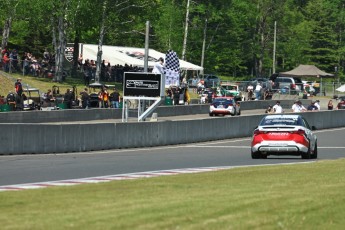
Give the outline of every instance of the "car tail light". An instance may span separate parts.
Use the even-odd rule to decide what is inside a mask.
[[[296,87],[296,85],[295,84],[291,84],[291,89],[295,89]]]
[[[265,134],[268,132],[258,130],[257,128],[255,131],[254,129],[254,137],[256,135]]]
[[[305,135],[305,130],[300,129],[296,131],[293,131],[290,133],[294,134]]]

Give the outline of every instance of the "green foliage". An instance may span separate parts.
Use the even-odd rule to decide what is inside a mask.
[[[186,55],[187,61],[200,65],[201,61],[203,42],[205,38],[205,55],[204,64],[205,72],[215,72],[221,75],[237,77],[252,75],[260,75],[267,76],[272,71],[274,22],[277,22],[276,71],[285,71],[293,68],[300,64],[314,64],[323,70],[333,73],[336,65],[339,69],[338,74],[343,76],[345,67],[345,13],[343,0],[249,0],[209,1],[195,0],[190,2],[189,25]],[[144,47],[145,37],[146,21],[150,21],[150,47],[165,53],[169,49],[173,49],[180,57],[182,52],[182,46],[185,30],[185,21],[187,0],[82,0],[69,1],[41,0],[4,0],[0,8],[0,35],[6,21],[11,15],[12,23],[9,41],[10,47],[15,47],[22,51],[30,51],[40,56],[45,48],[53,49],[52,44],[54,19],[63,13],[66,25],[67,42],[78,42],[97,44],[99,39],[103,2],[108,1],[106,15],[104,44],[122,46]]]

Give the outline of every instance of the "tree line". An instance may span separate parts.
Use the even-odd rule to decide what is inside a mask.
[[[146,21],[150,21],[150,47],[164,53],[171,48],[183,59],[204,67],[206,73],[211,73],[238,78],[251,77],[268,77],[273,71],[278,72],[289,70],[301,64],[313,64],[325,71],[341,77],[344,75],[345,33],[345,2],[341,0],[229,0],[225,1],[213,0],[92,0],[3,0],[0,7],[0,28],[2,36],[1,47],[7,46],[34,53],[41,54],[47,46],[55,56],[57,69],[56,80],[61,80],[63,56],[66,43],[74,43],[76,51],[79,43],[99,44],[98,63],[101,63],[102,45],[144,47],[145,37]],[[74,61],[78,58],[76,52]]]

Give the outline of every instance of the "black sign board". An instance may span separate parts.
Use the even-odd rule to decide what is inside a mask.
[[[130,72],[125,72],[124,75],[124,90],[123,92],[124,96],[139,96],[154,97],[158,97],[164,95],[164,83],[162,86],[162,78],[161,74],[146,73]]]
[[[64,53],[65,57],[68,62],[72,62],[73,61],[74,45],[75,44],[69,43],[68,43],[65,48],[65,52]]]

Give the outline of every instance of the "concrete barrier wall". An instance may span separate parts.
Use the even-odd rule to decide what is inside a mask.
[[[0,154],[60,153],[125,148],[147,147],[168,145],[189,143],[240,137],[246,137],[251,136],[252,132],[264,115],[249,116],[208,118],[197,120],[167,121],[151,122],[129,123],[68,124],[0,124]],[[336,111],[308,112],[301,114],[307,119],[310,124],[315,126],[320,129],[340,127],[345,127],[345,110],[340,110]]]
[[[0,112],[0,123],[35,123],[58,122],[63,122],[86,121],[95,120],[118,119],[122,118],[122,109],[97,109],[92,109],[84,110],[80,109],[66,110],[40,111],[26,111],[4,112]],[[209,105],[207,104],[186,105],[172,106],[160,106],[154,111],[160,117],[176,116],[198,114],[207,114],[209,110]],[[275,104],[275,101],[243,101],[241,104],[241,110],[266,109],[271,103],[271,105]],[[290,109],[294,101],[292,100],[282,100],[281,104],[284,109]],[[137,110],[129,110],[129,117],[137,117]],[[302,100],[303,105],[308,105],[311,100]]]

